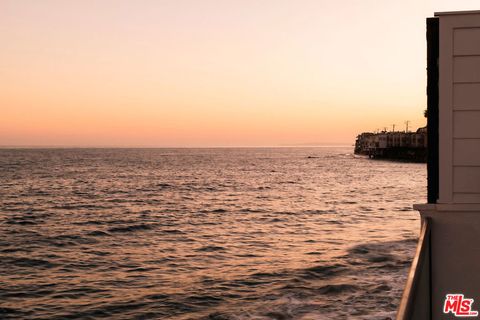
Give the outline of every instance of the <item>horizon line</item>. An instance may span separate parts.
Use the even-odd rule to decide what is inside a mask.
[[[281,145],[249,145],[227,146],[219,145],[215,146],[137,146],[133,145],[129,146],[107,145],[93,145],[89,146],[77,145],[0,145],[0,149],[202,149],[225,148],[223,149],[234,148],[285,148],[320,147],[350,147],[354,145],[346,143],[324,143],[322,144],[303,144]]]

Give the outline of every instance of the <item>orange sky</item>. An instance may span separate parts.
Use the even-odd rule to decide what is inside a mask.
[[[314,143],[352,144],[357,133],[390,127],[394,123],[403,130],[405,119],[415,128],[424,125],[423,111],[426,105],[425,42],[425,18],[435,11],[478,9],[477,1],[420,1],[360,0],[338,1],[306,0],[293,1],[215,0],[144,0],[138,1],[106,0],[50,1],[0,0],[0,146],[151,146],[155,147],[268,146]]]

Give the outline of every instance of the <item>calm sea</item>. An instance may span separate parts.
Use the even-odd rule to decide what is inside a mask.
[[[416,164],[370,160],[352,155],[352,147],[326,148],[145,149],[90,149],[0,150],[0,319],[379,319],[393,318],[402,292],[409,265],[414,253],[419,226],[418,214],[412,210],[412,204],[425,202],[426,168],[424,164]]]

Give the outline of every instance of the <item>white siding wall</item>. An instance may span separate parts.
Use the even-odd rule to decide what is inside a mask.
[[[440,203],[480,203],[480,14],[468,15],[448,15],[440,17],[440,135]]]

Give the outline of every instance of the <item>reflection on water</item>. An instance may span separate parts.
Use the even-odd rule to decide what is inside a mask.
[[[150,319],[383,319],[394,316],[413,252],[419,225],[417,214],[411,208],[413,203],[424,202],[426,180],[425,165],[370,160],[353,156],[350,148],[271,148],[267,149],[148,149],[0,150],[0,284],[0,318],[81,319],[85,318]]]

